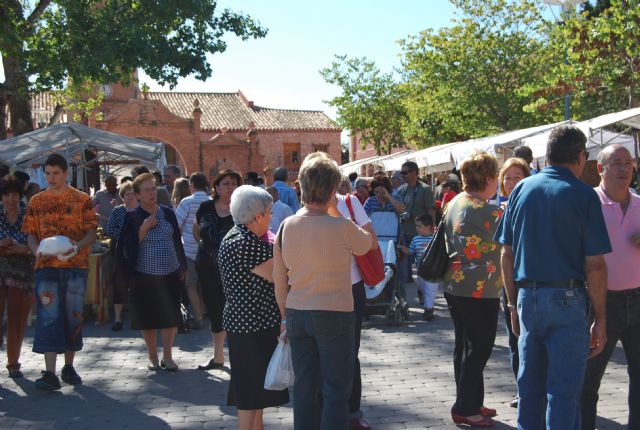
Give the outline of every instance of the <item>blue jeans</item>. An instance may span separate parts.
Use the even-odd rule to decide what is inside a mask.
[[[607,295],[606,329],[607,335],[607,340],[602,353],[588,360],[584,386],[581,398],[582,428],[591,430],[595,429],[599,386],[609,361],[619,340],[622,342],[627,361],[629,378],[629,395],[628,399],[629,411],[628,429],[640,429],[640,287],[635,289],[618,292],[609,291]]]
[[[517,304],[520,324],[519,350],[520,362],[518,377],[518,386],[520,401],[518,411],[518,429],[533,430],[544,428],[545,414],[546,408],[546,429],[576,430],[580,428],[579,398],[581,393],[589,348],[588,302],[586,288],[527,287],[525,283],[524,288],[519,288]]]
[[[33,346],[33,352],[40,353],[50,352],[63,353],[67,351],[80,351],[83,345],[82,331],[83,313],[87,274],[87,269],[63,268],[42,268],[35,271],[35,289],[37,318]]]
[[[295,377],[294,390],[294,430],[346,430],[349,424],[349,409],[348,402],[351,392],[355,359],[354,312],[342,312],[286,309],[286,329],[290,344]]]

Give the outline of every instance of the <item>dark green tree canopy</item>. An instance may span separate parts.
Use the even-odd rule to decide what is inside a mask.
[[[163,84],[174,86],[179,78],[192,75],[201,80],[209,78],[213,72],[206,55],[224,52],[227,46],[223,37],[230,33],[244,40],[264,37],[268,31],[250,16],[227,9],[217,10],[217,0],[41,0],[34,3],[26,0],[5,0],[0,8],[0,51],[3,61],[5,80],[0,87],[0,120],[8,103],[12,116],[12,128],[18,133],[29,129],[30,115],[25,105],[32,91],[63,88],[70,83],[96,82],[105,83],[129,79],[137,68],[141,68],[152,78]],[[0,138],[6,122],[0,121]]]

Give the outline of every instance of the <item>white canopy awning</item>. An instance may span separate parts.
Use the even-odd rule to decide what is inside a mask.
[[[63,123],[40,129],[8,139],[0,141],[0,160],[11,166],[18,166],[25,167],[33,165],[42,164],[48,155],[52,153],[60,153],[70,161],[84,162],[81,155],[85,149],[98,151],[98,157],[109,157],[113,160],[120,158],[136,159],[141,163],[155,165],[162,155],[162,144],[153,143],[94,128],[72,123]]]
[[[589,140],[586,147],[591,148],[603,146],[615,143],[621,143],[626,146],[631,143],[628,136],[612,132],[598,133],[602,128],[620,123],[640,130],[640,107],[619,112],[603,115],[589,120],[578,122],[573,122],[573,124],[582,130]],[[533,158],[540,158],[546,156],[547,143],[551,130],[547,130],[546,132],[524,139],[523,143],[532,149]],[[598,155],[590,149],[590,159]],[[635,152],[632,145],[630,151],[635,157]]]
[[[373,156],[367,158],[353,161],[339,166],[339,169],[342,175],[347,176],[351,173],[355,172],[359,172],[361,166],[368,163],[372,160],[379,158],[378,156]]]

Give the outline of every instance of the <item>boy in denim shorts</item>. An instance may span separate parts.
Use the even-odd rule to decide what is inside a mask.
[[[31,198],[23,225],[23,231],[28,234],[28,244],[31,251],[36,257],[35,288],[37,319],[33,347],[34,352],[44,354],[46,369],[35,383],[37,388],[49,391],[60,390],[60,382],[55,373],[57,354],[65,353],[65,364],[61,372],[62,380],[71,385],[81,384],[81,379],[73,367],[75,353],[82,349],[82,327],[84,300],[87,276],[89,248],[96,238],[97,219],[90,196],[66,184],[68,167],[67,161],[60,154],[52,154],[45,160],[45,172],[48,188]],[[74,246],[66,255],[46,256],[37,253],[40,240],[58,235],[69,237]]]

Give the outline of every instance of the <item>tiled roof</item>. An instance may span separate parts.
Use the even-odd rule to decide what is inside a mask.
[[[218,130],[224,128],[231,130],[247,130],[252,121],[257,130],[341,130],[338,126],[321,111],[274,109],[254,106],[252,102],[247,102],[242,93],[209,93],[177,92],[148,92],[148,99],[161,101],[171,112],[180,117],[191,118],[194,107],[194,100],[197,99],[202,112],[201,125],[202,130]]]

